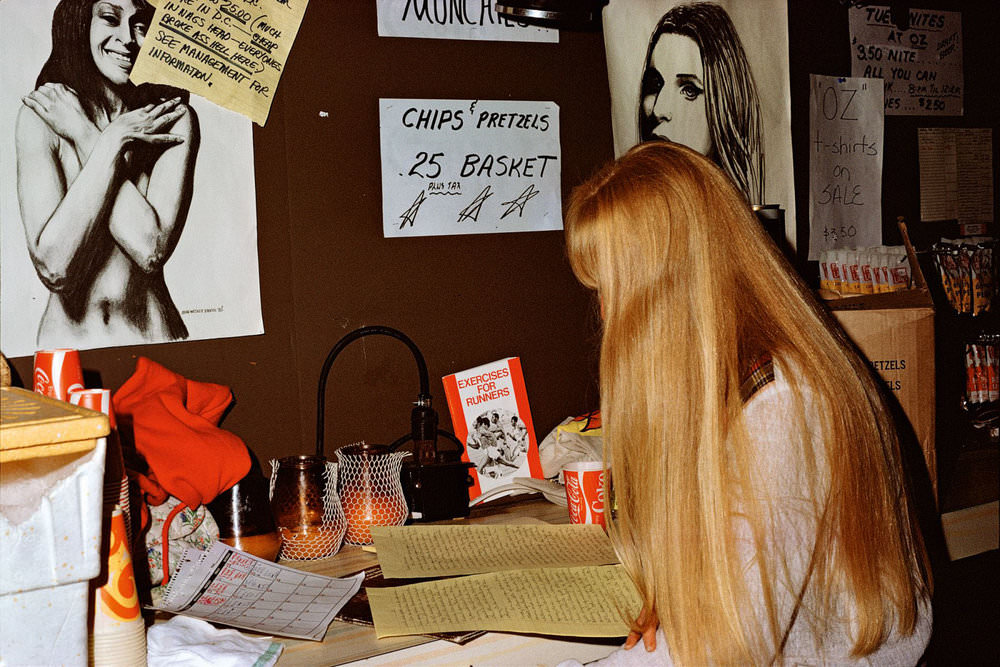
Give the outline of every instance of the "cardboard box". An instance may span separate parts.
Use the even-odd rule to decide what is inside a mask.
[[[911,267],[913,290],[834,299],[825,302],[830,311],[884,383],[888,393],[896,399],[908,424],[901,424],[902,435],[910,427],[922,450],[933,495],[937,498],[937,478],[935,442],[936,394],[934,317],[933,301],[907,235],[902,227]]]
[[[105,447],[109,425],[106,415],[17,388],[0,388],[0,664],[23,665],[88,664],[87,621],[89,604],[88,581],[99,574]]]
[[[937,499],[936,422],[936,391],[934,305],[915,251],[910,241],[905,221],[900,217],[897,221],[909,262],[911,275],[910,289],[895,292],[831,299],[826,302],[833,315],[884,383],[889,395],[895,398],[902,412],[900,430],[904,442],[910,430],[921,448],[933,497]]]

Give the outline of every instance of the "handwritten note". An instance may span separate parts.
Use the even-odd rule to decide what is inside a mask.
[[[380,104],[382,176],[383,232],[385,237],[397,237],[555,230],[561,229],[561,164],[559,138],[559,107],[553,102],[525,101],[381,99]]]
[[[852,73],[854,77],[880,78],[885,81],[884,109],[887,115],[963,115],[963,61],[961,13],[936,10],[910,9],[908,15],[909,26],[906,30],[899,29],[888,6],[853,7],[849,11],[852,58]]]
[[[474,575],[396,587],[367,589],[377,637],[434,632],[480,630],[533,633],[567,636],[596,637],[617,637],[627,635],[629,628],[621,614],[636,614],[642,602],[638,594],[621,565],[607,566],[533,569]]]
[[[439,0],[377,0],[378,36],[476,40],[547,42],[559,42],[559,31],[518,22],[497,14],[492,1],[474,0],[450,0],[446,3]]]
[[[992,128],[918,128],[918,136],[921,219],[926,221],[945,220],[957,220],[961,223],[988,223],[993,221],[993,189]]]
[[[617,563],[618,559],[608,538],[599,525],[502,525],[371,527],[383,574],[387,578],[416,578],[470,574],[538,567],[601,565]]]
[[[883,87],[878,79],[842,78],[810,75],[810,120],[809,163],[810,183],[809,206],[810,221],[809,260],[818,259],[820,252],[827,249],[865,247],[881,244],[881,190],[883,143]]]
[[[155,15],[130,76],[133,83],[161,83],[185,89],[220,105],[247,116],[260,125],[264,125],[288,55],[309,0],[159,0]]]

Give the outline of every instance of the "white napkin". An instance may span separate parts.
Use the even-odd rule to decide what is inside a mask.
[[[182,616],[176,616],[165,622],[156,624],[149,628],[147,635],[148,667],[168,667],[172,666],[195,667],[199,666],[212,667],[269,667],[275,664],[284,646],[268,637],[250,637],[234,629],[218,629],[209,623],[200,619]]]

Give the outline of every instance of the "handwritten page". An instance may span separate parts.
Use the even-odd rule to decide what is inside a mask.
[[[926,221],[957,220],[961,223],[987,223],[993,221],[993,186],[992,128],[918,128],[918,137],[921,219]]]
[[[610,541],[600,526],[596,525],[485,525],[371,527],[384,578],[416,578],[461,575],[533,568],[605,565],[619,562]]]
[[[216,541],[209,550],[203,551],[189,547],[182,553],[180,565],[170,580],[160,608],[166,611],[263,633],[321,641],[334,617],[359,589],[364,575],[339,579],[301,571],[252,556]]]
[[[898,29],[898,18],[892,15],[888,6],[852,7],[849,11],[853,77],[884,79],[884,107],[886,115],[962,115],[964,83],[961,12],[919,9],[908,9],[908,29]]]
[[[384,37],[405,37],[451,39],[539,42],[559,42],[559,31],[552,28],[544,28],[514,21],[496,13],[494,3],[480,0],[452,0],[446,3],[439,0],[377,0],[378,35]]]
[[[525,101],[380,99],[380,132],[382,173],[383,236],[401,237],[556,230],[562,229],[561,172],[558,105],[551,102]]]
[[[587,637],[617,637],[626,635],[630,629],[623,617],[636,614],[642,601],[622,566],[603,566],[518,570],[468,576],[387,588],[373,588],[367,590],[377,637],[450,631],[484,630]]]
[[[159,0],[154,17],[130,76],[131,81],[136,84],[151,82],[179,87],[248,117],[259,125],[264,125],[284,66],[309,0]]]
[[[810,75],[809,200],[810,233],[808,259],[817,260],[821,251],[831,249],[868,247],[882,244],[881,190],[883,151],[883,87],[878,79],[850,78]]]

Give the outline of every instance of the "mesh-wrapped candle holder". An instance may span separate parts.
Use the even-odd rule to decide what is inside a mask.
[[[394,452],[384,445],[373,445],[362,443],[339,448],[336,452],[340,464],[341,486],[340,492],[347,521],[346,543],[356,545],[369,545],[373,542],[370,525],[389,526],[400,526],[407,520],[408,510],[401,482],[402,460],[411,452]]]
[[[339,551],[348,526],[337,491],[338,464],[319,456],[300,455],[271,460],[272,468],[270,487],[271,508],[281,537],[280,560],[316,560],[330,557]]]

